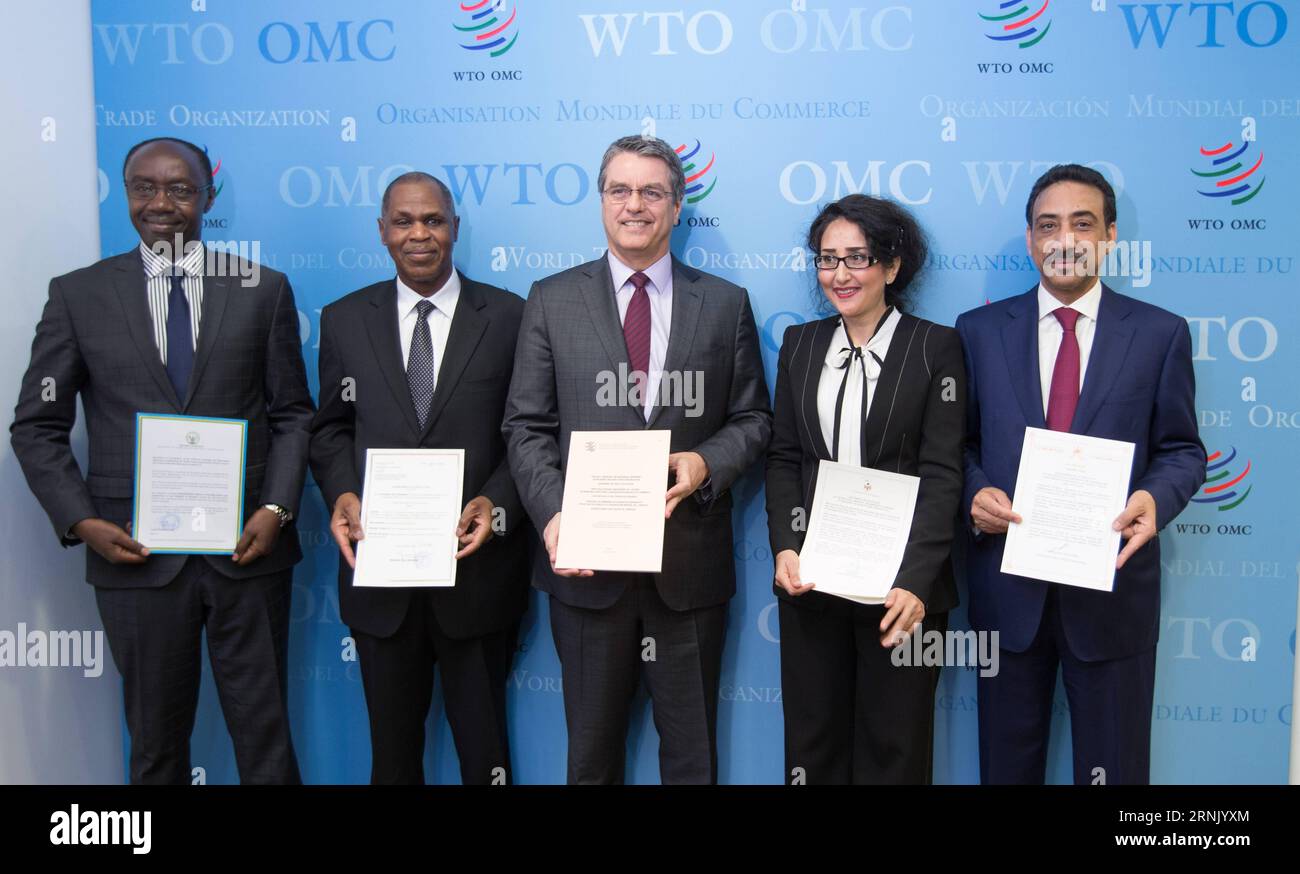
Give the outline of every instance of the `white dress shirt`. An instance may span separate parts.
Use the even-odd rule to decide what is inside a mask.
[[[454,269],[445,284],[432,295],[426,298],[405,285],[399,276],[396,280],[398,326],[403,366],[404,370],[408,362],[412,340],[418,317],[417,306],[420,301],[429,300],[434,306],[427,317],[432,339],[434,368],[434,382],[435,388],[461,288],[458,272]]]
[[[1063,328],[1053,313],[1064,305],[1049,293],[1040,282],[1038,290],[1038,340],[1041,392],[1044,415],[1046,415],[1054,367],[1063,335]],[[1080,393],[1087,368],[1091,348],[1095,332],[1102,287],[1099,279],[1092,288],[1069,306],[1080,313],[1075,326],[1075,332],[1080,352]]]
[[[651,308],[651,337],[647,391],[643,413],[648,422],[658,396],[669,339],[672,313],[672,265],[670,253],[665,255],[641,272],[649,278],[646,288]],[[612,282],[616,297],[620,326],[624,321],[635,287],[629,279],[637,271],[623,263],[611,251],[608,256]]]
[[[191,246],[180,261],[175,263],[149,249],[142,240],[139,247],[146,278],[147,300],[153,323],[153,334],[163,365],[167,365],[167,316],[172,273],[177,269],[183,272],[182,286],[189,306],[192,344],[196,350],[201,319],[203,291],[203,273],[206,250],[202,244]]]
[[[827,449],[835,450],[834,428],[840,385],[844,382],[843,410],[840,416],[840,435],[837,460],[846,464],[861,466],[861,431],[864,426],[881,372],[881,366],[876,357],[882,362],[886,358],[893,334],[902,316],[897,309],[892,309],[863,349],[862,365],[852,360],[846,370],[841,367],[851,346],[842,319],[837,325],[823,362],[818,386],[817,403],[819,421]],[[866,407],[861,406],[865,369]]]

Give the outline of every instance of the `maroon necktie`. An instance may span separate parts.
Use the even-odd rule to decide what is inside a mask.
[[[629,280],[635,288],[624,317],[623,329],[632,371],[641,374],[637,381],[639,385],[643,404],[645,400],[645,391],[649,368],[651,340],[651,309],[646,286],[650,280],[645,274],[639,271],[632,274]]]
[[[1068,307],[1062,307],[1055,310],[1053,314],[1061,325],[1063,332],[1054,367],[1050,387],[1046,419],[1047,429],[1068,432],[1077,406],[1080,383],[1080,350],[1075,330],[1080,313]]]

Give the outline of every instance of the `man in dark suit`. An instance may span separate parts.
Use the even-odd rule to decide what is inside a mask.
[[[979,679],[980,775],[984,783],[1043,783],[1056,669],[1061,669],[1070,706],[1075,783],[1144,784],[1149,780],[1150,734],[1160,596],[1159,530],[1177,516],[1204,480],[1206,457],[1197,429],[1190,333],[1182,317],[1110,290],[1096,276],[1107,245],[1117,240],[1115,194],[1097,171],[1076,165],[1060,165],[1047,172],[1034,186],[1027,205],[1027,250],[1040,266],[1041,284],[1027,293],[965,313],[956,322],[965,347],[969,394],[964,505],[974,526],[968,561],[971,625],[978,631],[1000,634],[1000,671]],[[1129,502],[1114,524],[1124,540],[1112,592],[1052,584],[1000,572],[1007,523],[1021,521],[1011,506],[1026,427],[1045,428],[1134,443]]]
[[[136,145],[125,158],[124,173],[131,219],[141,238],[140,247],[52,280],[11,426],[12,444],[28,481],[64,546],[87,543],[87,573],[123,684],[133,783],[189,783],[189,746],[200,682],[200,638],[205,628],[213,672],[242,782],[299,782],[299,774],[288,725],[286,686],[287,637],[292,566],[302,557],[293,520],[303,487],[313,404],[307,385],[293,293],[283,273],[206,250],[200,242],[202,220],[215,198],[207,154],[188,142],[163,137]],[[232,556],[151,554],[125,530],[132,515],[135,431],[138,411],[248,420],[243,531]],[[84,478],[68,444],[80,394],[89,438],[89,466]]]
[[[459,226],[451,194],[437,178],[414,171],[394,179],[384,194],[378,231],[396,266],[397,277],[358,290],[325,308],[321,316],[320,410],[313,426],[310,464],[332,514],[331,528],[340,549],[340,610],[356,641],[370,721],[373,783],[422,783],[426,717],[431,703],[435,663],[440,664],[447,715],[459,755],[463,783],[507,783],[510,773],[505,702],[506,682],[516,645],[518,625],[527,603],[527,523],[510,474],[500,428],[524,301],[509,292],[468,279],[454,270],[452,257]],[[363,537],[360,513],[366,451],[370,448],[464,448],[463,494],[470,496],[456,528],[461,547],[454,588],[355,588],[353,543]]]
[[[716,714],[727,604],[735,589],[729,486],[763,453],[771,432],[771,415],[754,320],[745,289],[681,264],[669,255],[670,234],[681,209],[685,177],[673,148],[655,137],[630,136],[610,145],[598,174],[608,255],[535,283],[527,299],[504,424],[512,470],[526,510],[543,537],[546,553],[535,564],[533,584],[549,594],[552,630],[561,663],[569,741],[569,783],[622,783],[628,712],[643,664],[660,740],[660,775],[664,783],[716,782]],[[555,568],[567,449],[573,430],[671,430],[671,486],[666,493],[662,572],[655,575]],[[608,377],[629,372],[636,390],[616,393],[626,401],[609,403]]]

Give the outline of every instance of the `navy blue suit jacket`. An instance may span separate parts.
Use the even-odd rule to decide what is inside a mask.
[[[1154,497],[1161,529],[1179,514],[1204,480],[1206,455],[1197,430],[1190,330],[1182,317],[1103,287],[1095,333],[1071,432],[1135,443],[1129,493],[1144,489]],[[1025,294],[984,306],[961,315],[955,324],[964,344],[969,393],[968,398],[963,514],[968,522],[973,495],[989,485],[1014,495],[1025,427],[1045,428],[1038,356],[1037,286]],[[1112,593],[1059,585],[1061,619],[1072,653],[1087,662],[1135,655],[1155,645],[1159,634],[1160,570],[1159,538],[1153,538],[1118,570]],[[1038,631],[1049,584],[1000,572],[1005,535],[972,534],[968,557],[969,613],[973,629],[1000,632],[1000,646],[1015,653],[1028,649]]]

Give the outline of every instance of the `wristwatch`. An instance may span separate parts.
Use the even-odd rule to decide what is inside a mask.
[[[279,519],[281,529],[292,520],[293,514],[289,511],[281,506],[273,503],[269,503],[262,506],[276,514]]]

